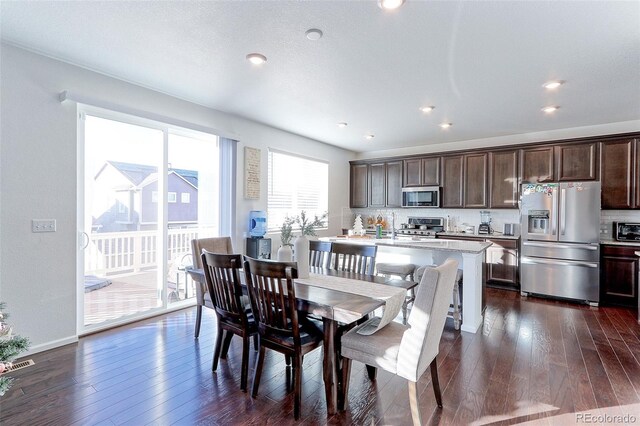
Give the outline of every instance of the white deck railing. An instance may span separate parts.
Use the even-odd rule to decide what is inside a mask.
[[[92,233],[89,245],[85,250],[85,273],[99,276],[112,275],[116,273],[135,272],[151,269],[157,266],[158,231],[133,231],[129,232]],[[167,258],[170,265],[174,262],[180,262],[184,256],[191,253],[191,239],[215,236],[217,230],[213,227],[201,227],[203,228],[171,229],[168,232]]]

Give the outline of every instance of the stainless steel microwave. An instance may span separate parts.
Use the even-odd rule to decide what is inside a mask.
[[[439,208],[441,196],[440,191],[440,187],[434,186],[430,186],[426,187],[411,187],[402,189],[402,207],[409,208]]]

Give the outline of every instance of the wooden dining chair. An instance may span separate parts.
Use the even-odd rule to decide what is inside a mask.
[[[212,371],[216,371],[219,359],[225,359],[233,334],[242,337],[243,345],[241,372],[241,389],[246,392],[247,384],[249,349],[249,337],[257,335],[257,325],[250,310],[242,299],[242,288],[240,278],[240,272],[242,265],[242,255],[238,254],[233,255],[217,254],[204,250],[201,257],[208,293],[211,297],[217,318],[217,336],[213,356]],[[223,335],[226,330],[226,336],[223,344]]]
[[[297,278],[296,262],[276,262],[259,260],[245,257],[244,267],[251,304],[258,327],[260,352],[255,369],[252,396],[257,396],[265,355],[265,350],[268,348],[281,353],[293,360],[294,396],[294,416],[297,421],[300,415],[302,359],[305,354],[321,346],[323,341],[322,323],[318,323],[297,312],[295,290],[293,279]]]
[[[436,359],[439,349],[439,344],[446,319],[450,299],[457,273],[458,265],[457,260],[449,259],[443,265],[426,270],[417,291],[416,298],[408,320],[408,325],[392,322],[372,335],[365,336],[357,333],[358,326],[341,337],[342,375],[342,394],[339,399],[341,410],[347,401],[351,361],[357,360],[373,368],[381,368],[408,380],[410,406],[414,425],[422,425],[419,411],[417,382],[430,364],[431,378],[438,407],[443,407],[439,385]],[[369,377],[375,379],[375,373]]]
[[[332,268],[336,270],[345,271],[349,271],[369,275],[374,275],[375,264],[375,260],[377,252],[377,246],[373,245],[365,245],[342,243],[332,243],[333,264]]]
[[[191,240],[192,254],[194,266],[195,269],[203,269],[201,258],[202,250],[206,250],[213,253],[224,254],[233,254],[231,238],[227,237],[219,237],[195,239]],[[195,338],[199,337],[201,325],[203,307],[215,309],[210,295],[208,292],[206,284],[196,282],[196,311]]]
[[[309,241],[310,247],[309,260],[310,267],[329,268],[330,266],[331,256],[332,242],[322,241],[313,240]]]

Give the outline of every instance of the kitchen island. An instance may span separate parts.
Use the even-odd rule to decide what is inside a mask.
[[[377,262],[412,263],[418,266],[436,264],[441,264],[449,257],[457,259],[463,272],[462,330],[467,332],[476,333],[481,326],[483,317],[482,304],[483,281],[482,276],[482,268],[486,249],[491,246],[491,242],[436,239],[417,239],[402,237],[396,239],[386,238],[378,239],[362,238],[329,237],[321,240],[343,243],[378,246]]]

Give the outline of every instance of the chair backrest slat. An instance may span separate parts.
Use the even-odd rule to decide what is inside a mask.
[[[220,254],[212,253],[204,250],[200,257],[205,273],[205,281],[217,314],[227,319],[243,324],[247,322],[245,308],[241,301],[242,290],[239,273],[242,263],[242,256],[238,254],[234,255]]]
[[[377,252],[377,246],[373,245],[363,245],[343,243],[332,243],[333,265],[333,269],[344,271],[349,271],[373,276],[375,267],[375,260]]]
[[[330,267],[331,256],[332,242],[312,240],[310,241],[309,264],[313,267],[326,268]]]
[[[276,262],[259,260],[245,257],[244,266],[247,286],[254,315],[258,323],[258,329],[262,339],[267,339],[271,336],[276,336],[281,339],[292,337],[294,344],[300,345],[300,339],[298,325],[298,317],[296,308],[294,280],[297,276],[296,262]]]

